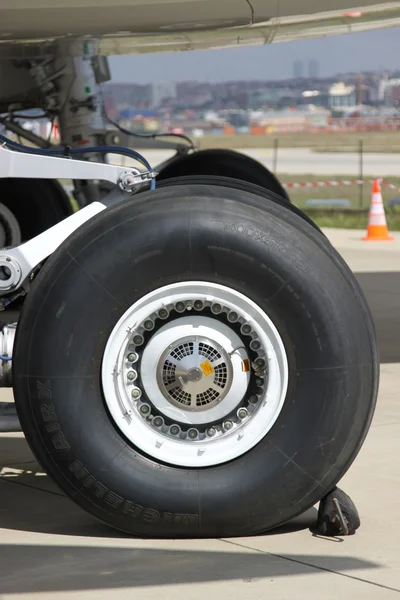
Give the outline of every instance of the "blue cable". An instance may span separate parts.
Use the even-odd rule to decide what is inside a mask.
[[[8,362],[6,361],[11,361],[12,359],[12,357],[2,356],[0,354],[0,360],[3,361]]]
[[[151,172],[152,168],[146,159],[139,153],[133,150],[120,146],[103,146],[91,147],[82,149],[78,148],[68,148],[68,150],[62,149],[45,149],[31,148],[13,141],[2,134],[0,134],[0,141],[17,150],[27,153],[46,156],[64,156],[91,153],[104,153],[124,155],[134,159],[141,163],[147,170]],[[152,178],[149,189],[154,190],[156,185],[155,182],[155,178]]]

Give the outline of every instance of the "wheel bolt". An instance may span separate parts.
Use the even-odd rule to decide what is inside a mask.
[[[227,421],[223,423],[223,428],[227,431],[228,431],[232,429],[233,425],[232,421]]]
[[[139,410],[142,415],[145,416],[150,414],[150,406],[146,404],[142,404]]]
[[[256,379],[256,384],[258,387],[262,387],[264,384],[264,383],[263,379],[259,378]]]
[[[265,360],[262,358],[257,358],[255,361],[255,365],[260,368],[264,368],[266,363],[265,364]]]
[[[138,360],[138,356],[137,353],[133,352],[134,353],[129,353],[127,357],[128,361],[133,363],[137,361]]]
[[[163,308],[159,310],[158,313],[159,318],[164,319],[166,319],[167,318],[169,313],[168,312],[165,308]]]
[[[185,304],[182,302],[177,302],[175,306],[176,311],[179,312],[184,312],[185,308]]]
[[[203,302],[199,300],[196,300],[194,303],[194,308],[197,310],[202,310],[204,305],[203,306]]]
[[[136,387],[131,390],[131,395],[133,399],[139,399],[141,397],[142,393],[140,389]]]
[[[258,397],[256,395],[252,395],[249,399],[249,403],[254,405],[258,403]]]
[[[251,333],[251,326],[247,324],[244,324],[241,328],[241,330],[242,334],[247,335]]]
[[[154,328],[154,324],[152,320],[149,319],[144,322],[144,328],[148,331],[152,330]]]
[[[179,435],[179,434],[181,430],[179,426],[177,425],[172,425],[169,430],[170,435],[175,436]]]
[[[136,379],[137,377],[137,372],[135,371],[129,371],[127,374],[127,376],[128,380],[132,381]]]
[[[213,427],[209,427],[211,428],[207,429],[206,433],[207,437],[213,437],[216,433],[216,429]]]
[[[253,340],[250,344],[250,348],[255,351],[260,349],[261,345],[259,341],[257,340]]]
[[[238,409],[237,414],[237,415],[240,419],[244,419],[248,416],[248,412],[246,408],[243,407],[243,408]]]
[[[232,322],[232,323],[237,321],[238,319],[238,314],[235,312],[233,311],[228,314],[228,321]]]
[[[136,346],[140,346],[143,342],[144,341],[142,336],[139,334],[138,334],[133,337],[133,342]]]
[[[162,427],[164,423],[164,419],[162,417],[158,416],[156,416],[153,420],[152,422],[155,427],[160,428]]]
[[[187,433],[188,437],[191,439],[196,439],[198,436],[198,431],[195,429],[189,429]]]
[[[221,305],[216,303],[212,305],[211,309],[214,314],[218,314],[220,313],[222,309]]]

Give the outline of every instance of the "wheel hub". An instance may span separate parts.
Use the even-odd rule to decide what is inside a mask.
[[[218,464],[239,456],[254,446],[271,428],[282,407],[287,388],[287,361],[283,344],[276,329],[265,313],[247,297],[224,286],[203,282],[190,282],[170,285],[150,293],[139,300],[123,315],[111,334],[106,347],[103,362],[102,377],[105,400],[116,423],[130,441],[151,456],[169,464],[197,467]]]
[[[232,383],[232,365],[228,354],[214,341],[201,337],[193,336],[178,341],[171,350],[170,346],[161,356],[157,369],[161,376],[161,385],[164,396],[170,403],[185,410],[194,411],[206,410],[221,402],[229,390]]]
[[[147,343],[141,355],[140,368],[140,376],[137,385],[142,385],[142,390],[152,408],[152,414],[158,413],[163,417],[180,426],[203,426],[198,429],[199,439],[205,437],[205,424],[220,422],[222,432],[222,420],[236,409],[242,401],[249,385],[250,373],[242,366],[249,363],[248,353],[240,337],[226,324],[212,317],[201,314],[193,314],[176,318],[155,331]],[[139,355],[141,349],[137,348]]]

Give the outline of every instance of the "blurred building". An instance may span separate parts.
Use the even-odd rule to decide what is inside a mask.
[[[288,109],[263,113],[259,118],[253,120],[251,128],[253,133],[263,134],[292,133],[317,130],[326,129],[330,122],[331,115],[330,111],[322,108],[318,108],[311,105],[301,110],[299,109]]]
[[[151,107],[156,108],[165,103],[166,100],[172,102],[176,99],[177,93],[177,85],[172,82],[166,82],[162,83],[152,84],[152,94]]]
[[[386,75],[381,81],[379,92],[380,99],[383,105],[387,107],[395,107],[400,106],[400,78],[395,78],[389,79]]]
[[[344,109],[348,109],[350,107],[356,106],[357,102],[357,91],[355,85],[347,85],[343,82],[339,82],[331,86],[329,90],[329,107],[334,111],[340,111]]]

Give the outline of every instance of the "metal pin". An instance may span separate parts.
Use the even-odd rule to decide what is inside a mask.
[[[332,500],[336,508],[338,515],[343,531],[343,535],[345,536],[349,535],[349,531],[348,526],[341,509],[340,504],[336,498],[333,498]]]

